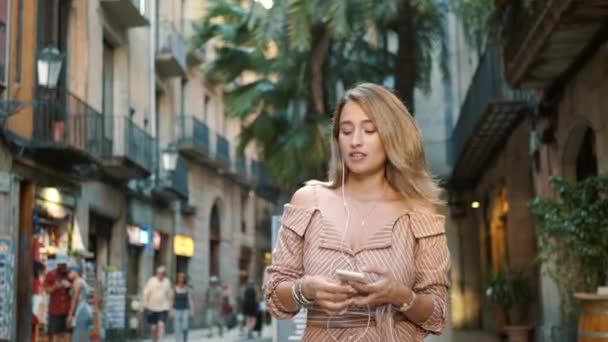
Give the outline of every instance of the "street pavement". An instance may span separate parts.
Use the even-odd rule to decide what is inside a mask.
[[[190,330],[188,338],[189,342],[272,342],[272,326],[265,326],[262,332],[262,337],[258,338],[256,333],[254,339],[247,339],[246,335],[241,336],[238,328],[236,328],[224,333],[224,335],[221,339],[217,334],[217,330],[214,328],[214,337],[209,338],[207,337],[208,331],[207,329],[202,329]],[[176,342],[175,338],[173,334],[168,334],[161,340],[164,342]],[[145,339],[144,342],[151,342],[151,339]]]

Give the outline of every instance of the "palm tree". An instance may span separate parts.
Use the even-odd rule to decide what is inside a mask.
[[[391,72],[394,58],[384,46],[371,37],[364,20],[369,5],[367,1],[354,1],[347,7],[343,0],[279,2],[267,12],[254,2],[249,10],[241,7],[239,1],[221,0],[212,3],[206,17],[195,28],[197,32],[195,45],[214,39],[216,58],[205,67],[209,79],[224,85],[224,100],[228,116],[242,120],[243,124],[239,147],[240,152],[250,143],[254,143],[277,185],[283,190],[289,191],[300,182],[311,177],[323,178],[328,151],[326,138],[331,116],[330,109],[334,107],[342,87],[364,80],[382,82]],[[243,83],[243,74],[255,75],[255,80]],[[330,19],[316,19],[326,17],[321,13],[330,13]]]
[[[290,191],[302,181],[311,178],[323,178],[328,151],[326,140],[332,110],[344,88],[360,81],[383,83],[393,76],[397,93],[412,109],[414,88],[428,91],[434,46],[443,33],[442,24],[443,7],[432,0],[302,0],[276,1],[275,6],[267,10],[255,2],[250,3],[248,8],[242,7],[240,0],[218,0],[211,3],[207,16],[195,27],[197,44],[213,40],[216,44],[216,58],[205,67],[208,78],[224,86],[224,100],[228,116],[242,120],[243,126],[239,148],[241,152],[249,143],[254,143],[276,183],[282,190]],[[397,55],[389,48],[395,34],[399,43]],[[255,75],[255,80],[244,83],[242,75]]]
[[[413,115],[415,111],[414,94],[416,87],[426,93],[430,92],[430,80],[434,56],[435,47],[439,45],[441,71],[445,77],[450,77],[445,57],[448,52],[445,43],[446,32],[444,22],[447,11],[447,4],[437,0],[396,0],[397,16],[387,23],[387,29],[392,29],[396,31],[398,39],[397,61],[394,72],[396,94],[404,101]]]

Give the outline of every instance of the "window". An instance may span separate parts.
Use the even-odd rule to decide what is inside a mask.
[[[38,0],[37,52],[48,46],[53,46],[59,49],[60,53],[64,56],[64,63],[65,67],[62,66],[57,88],[60,89],[65,89],[66,79],[66,71],[68,68],[68,63],[66,63],[65,56],[67,56],[68,40],[68,27],[71,2],[62,0]]]
[[[8,17],[8,0],[0,0],[0,82],[2,85],[2,89],[6,89],[6,67],[7,39]]]
[[[203,112],[204,118],[204,122],[207,123],[208,119],[209,105],[210,99],[208,95],[206,93],[204,96],[204,104],[203,108],[204,114]]]
[[[23,0],[17,0],[18,11],[18,15],[16,45],[16,63],[15,82],[19,83],[21,82],[22,64],[22,56],[23,22]]]
[[[241,233],[245,234],[246,232],[247,234],[247,225],[246,221],[247,211],[247,193],[245,193],[241,195]]]
[[[102,112],[104,119],[104,134],[107,141],[112,141],[114,130],[114,120],[113,116],[114,104],[113,98],[114,92],[114,49],[105,39],[103,42],[103,51],[102,56],[103,60],[102,80]]]

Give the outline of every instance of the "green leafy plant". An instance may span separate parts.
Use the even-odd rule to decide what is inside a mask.
[[[551,178],[550,182],[556,194],[556,198],[537,197],[531,200],[528,205],[531,212],[537,223],[539,259],[546,264],[549,276],[554,280],[560,291],[561,307],[562,314],[567,318],[574,319],[577,313],[575,300],[572,295],[576,292],[595,292],[598,285],[604,284],[608,265],[608,176],[598,176],[588,178],[577,183],[572,183],[558,177]]]
[[[507,325],[518,324],[522,324],[526,322],[528,317],[528,306],[531,298],[529,284],[522,270],[507,274],[502,271],[495,271],[491,273],[488,285],[486,289],[486,296],[491,303],[498,306],[502,310],[505,315]]]

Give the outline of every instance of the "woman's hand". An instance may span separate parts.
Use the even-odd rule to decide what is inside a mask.
[[[66,323],[68,328],[72,328],[73,326],[73,322],[74,316],[72,315],[68,315],[66,319]]]
[[[387,304],[393,304],[397,302],[399,297],[399,293],[403,290],[403,286],[385,270],[380,268],[368,268],[363,271],[366,273],[373,273],[379,275],[380,277],[377,281],[370,283],[350,282],[348,283],[359,293],[353,297],[352,302],[353,304],[363,306],[375,306]]]
[[[318,306],[329,315],[336,315],[348,307],[352,302],[352,298],[356,293],[355,289],[349,285],[336,283],[321,276],[306,276],[301,279],[302,292],[306,299],[313,300],[317,306]]]

